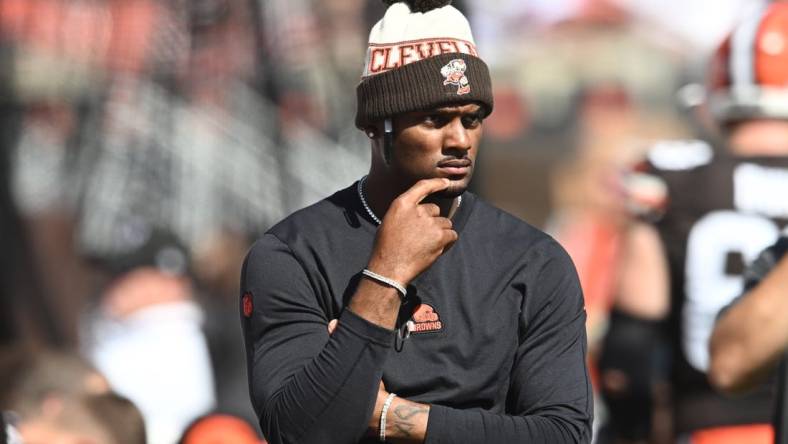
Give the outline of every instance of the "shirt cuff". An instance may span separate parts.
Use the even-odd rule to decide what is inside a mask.
[[[447,407],[431,404],[430,407],[426,433],[424,444],[439,444],[444,441],[441,438],[441,431],[446,429],[444,425],[447,420],[447,415],[450,409]]]
[[[372,323],[354,313],[346,307],[341,314],[339,320],[339,325],[343,328],[347,329],[356,335],[365,339],[387,347],[392,347],[394,336],[396,330],[390,330]]]

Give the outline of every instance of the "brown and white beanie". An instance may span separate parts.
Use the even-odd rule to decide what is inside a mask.
[[[357,88],[357,106],[356,125],[360,130],[368,127],[371,123],[403,113],[452,105],[458,103],[477,102],[486,107],[488,115],[493,110],[493,102],[491,82],[487,65],[479,58],[468,21],[457,9],[450,5],[451,0],[415,0],[403,1],[383,0],[389,6],[384,16],[371,30],[365,64],[361,81]]]

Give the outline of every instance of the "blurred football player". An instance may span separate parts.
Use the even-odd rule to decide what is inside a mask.
[[[649,151],[645,168],[630,177],[637,193],[647,189],[651,220],[634,223],[628,231],[616,302],[600,363],[603,389],[611,417],[609,430],[617,439],[630,442],[647,441],[652,429],[654,387],[667,381],[672,389],[673,429],[680,442],[703,444],[727,442],[770,443],[773,439],[771,420],[773,397],[768,384],[735,399],[717,393],[706,379],[709,366],[708,340],[718,312],[741,292],[743,265],[754,260],[761,250],[773,243],[788,220],[788,121],[788,2],[773,3],[739,24],[720,46],[713,59],[708,74],[707,108],[719,128],[723,142],[715,150],[709,143],[698,140],[660,143]]]

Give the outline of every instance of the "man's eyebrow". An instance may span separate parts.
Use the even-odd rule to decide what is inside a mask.
[[[462,111],[461,109],[452,107],[437,108],[430,110],[424,111],[425,114],[430,114],[453,115],[457,114],[470,115],[480,115],[484,114],[484,110],[482,106],[477,106],[476,108],[470,111]]]
[[[469,112],[469,114],[475,117],[481,118],[485,117],[486,111],[483,106],[479,106],[473,111]]]

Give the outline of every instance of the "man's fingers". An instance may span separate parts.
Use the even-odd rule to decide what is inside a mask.
[[[437,205],[432,203],[428,203],[426,204],[420,204],[421,207],[425,210],[428,215],[432,217],[436,217],[440,215],[440,207]]]
[[[328,334],[331,335],[336,329],[338,323],[338,319],[332,319],[328,324]]]
[[[436,217],[435,221],[438,226],[439,227],[445,229],[451,229],[453,225],[452,220],[447,218],[441,217]]]
[[[435,178],[431,179],[425,179],[421,180],[400,196],[404,200],[410,203],[418,204],[429,195],[431,194],[448,188],[450,181],[444,178]]]

